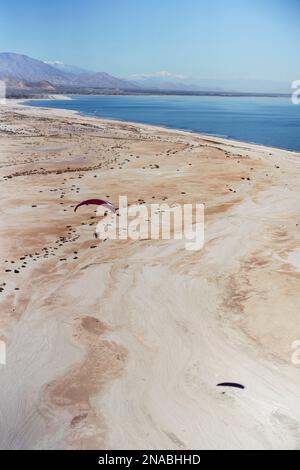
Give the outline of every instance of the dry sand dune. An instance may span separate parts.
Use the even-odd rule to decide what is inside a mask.
[[[300,154],[147,126],[84,118],[68,111],[26,108],[13,101],[0,108],[1,184],[1,302],[0,337],[7,343],[7,365],[0,365],[0,448],[5,449],[103,449],[300,449],[299,367],[291,363],[292,343],[300,338],[300,277],[299,234]],[[205,203],[205,247],[200,251],[188,252],[179,241],[97,241],[92,237],[98,220],[93,207],[85,207],[75,214],[73,208],[78,201],[91,197],[104,197],[117,204],[119,194],[127,194],[129,202]],[[244,390],[215,387],[225,380],[245,385]]]

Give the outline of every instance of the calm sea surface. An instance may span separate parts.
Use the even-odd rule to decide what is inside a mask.
[[[73,96],[71,100],[31,101],[29,105],[75,110],[89,116],[157,125],[169,128],[186,130],[228,138],[247,142],[263,144],[268,146],[300,151],[300,105],[294,105],[289,98],[248,98],[180,96]]]

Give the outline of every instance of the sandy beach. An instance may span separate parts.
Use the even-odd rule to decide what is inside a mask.
[[[143,125],[88,118],[67,110],[26,107],[12,100],[0,107],[1,255],[1,293],[0,339],[7,344],[7,364],[0,366],[0,449],[300,449],[300,366],[292,363],[293,342],[300,339],[300,220],[299,205],[300,183],[300,154],[271,148]],[[129,203],[205,203],[205,245],[201,251],[188,252],[178,240],[98,241],[93,236],[98,219],[94,207],[84,207],[74,214],[74,206],[83,199],[102,197],[117,205],[119,195],[127,195]],[[237,382],[246,386],[244,390],[216,387],[219,382]]]

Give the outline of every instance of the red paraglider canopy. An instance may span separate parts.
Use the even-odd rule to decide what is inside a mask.
[[[103,206],[115,213],[116,211],[115,207],[108,201],[107,201],[100,199],[87,199],[89,200],[85,200],[76,205],[75,209],[74,207],[74,212],[76,212],[79,207],[85,205],[98,205]]]

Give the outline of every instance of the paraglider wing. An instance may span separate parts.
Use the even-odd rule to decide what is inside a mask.
[[[103,206],[115,213],[116,211],[115,207],[108,201],[107,201],[100,199],[89,199],[81,202],[74,208],[74,212],[76,212],[79,207],[85,205],[98,205]]]
[[[236,388],[243,389],[246,387],[243,385],[238,383],[230,382],[223,382],[225,383],[220,383],[216,385],[219,387],[231,387]]]

